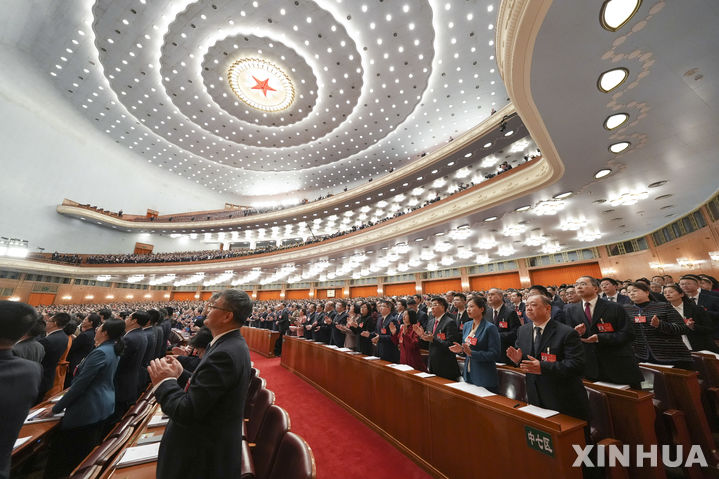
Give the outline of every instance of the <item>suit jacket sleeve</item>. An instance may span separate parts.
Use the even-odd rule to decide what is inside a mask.
[[[665,314],[658,315],[660,321],[658,330],[665,334],[674,336],[686,334],[689,329],[685,324],[678,312],[672,307],[667,302],[663,312]]]
[[[186,392],[182,389],[177,381],[165,381],[161,383],[156,391],[156,396],[165,414],[175,422],[186,427],[191,426],[199,421],[211,411],[219,398],[228,390],[232,388],[237,380],[233,361],[229,354],[223,351],[218,351],[212,353],[196,371],[191,380],[189,388]]]
[[[550,375],[564,377],[576,376],[581,377],[584,367],[585,360],[583,347],[578,333],[573,330],[568,332],[562,339],[563,347],[563,358],[554,362],[544,361],[540,361],[541,375]]]
[[[458,328],[456,323],[450,316],[451,321],[446,322],[446,325],[443,331],[446,339],[444,340],[439,339],[437,335],[435,335],[433,341],[436,345],[448,350],[454,343],[462,343],[462,335]]]
[[[633,326],[627,311],[623,307],[614,308],[614,315],[609,322],[613,325],[614,332],[598,332],[597,334],[599,343],[608,344],[614,346],[618,346],[633,341],[634,335]]]
[[[92,383],[97,375],[105,365],[105,353],[100,349],[95,349],[87,356],[79,373],[73,380],[70,388],[53,407],[52,410],[56,414],[65,409],[85,393]]]

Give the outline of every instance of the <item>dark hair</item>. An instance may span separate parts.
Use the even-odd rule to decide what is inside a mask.
[[[228,289],[220,292],[220,297],[224,298],[226,306],[233,312],[233,319],[237,324],[242,325],[252,312],[252,301],[245,291],[234,289]]]
[[[16,342],[26,333],[31,329],[38,319],[38,314],[34,308],[28,304],[19,302],[5,300],[0,302],[0,345],[10,346]]]
[[[402,298],[398,300],[398,303],[401,304],[404,309],[407,309],[408,301]]]
[[[641,277],[641,278],[635,280],[634,283],[640,283],[638,282],[645,283],[647,286],[651,284],[651,281],[645,277]]]
[[[408,309],[404,311],[408,314],[409,318],[410,324],[413,325],[417,323],[417,312],[413,310]]]
[[[153,326],[158,324],[160,321],[160,312],[154,309],[151,309],[147,311],[147,312],[150,318],[150,321]]]
[[[534,290],[538,292],[542,295],[546,297],[551,299],[552,297],[551,293],[549,293],[548,289],[542,285],[533,285],[528,289],[531,290],[529,291]]]
[[[413,298],[415,297],[410,297],[406,300],[406,304],[409,305],[416,305],[417,303],[417,301]]]
[[[468,300],[468,302],[470,302],[474,303],[477,307],[483,309],[481,310],[486,310],[487,303],[485,298],[477,295],[471,295]]]
[[[649,285],[646,283],[642,281],[636,280],[638,281],[633,282],[628,285],[629,286],[639,289],[648,293],[650,292]]]
[[[433,296],[430,301],[433,302],[437,302],[441,304],[444,308],[445,312],[448,308],[448,303],[446,299],[444,297],[440,296]]]
[[[685,296],[685,295],[682,289],[678,285],[674,284],[669,284],[671,285],[665,285],[664,284],[663,289],[665,289],[669,288],[674,290],[678,293],[683,296]]]
[[[165,308],[167,315],[168,316],[172,316],[174,313],[174,308],[170,306],[166,306]]]
[[[520,299],[523,299],[523,295],[520,291],[514,290],[516,291],[512,291],[512,293],[516,294]]]
[[[115,342],[114,349],[116,355],[121,355],[125,347],[124,343],[121,339],[125,332],[125,324],[123,320],[117,319],[108,319],[100,326],[101,330],[106,332],[108,335],[108,339]]]
[[[692,280],[698,283],[700,279],[699,276],[692,274],[686,274],[679,277],[680,281],[685,279]]]
[[[150,317],[148,313],[143,310],[139,310],[134,312],[130,315],[131,319],[133,319],[142,327],[148,326],[147,325],[150,320]]]
[[[612,278],[606,277],[600,279],[600,283],[606,281],[610,282],[610,283],[616,287],[620,285],[619,284],[618,281]]]
[[[63,332],[69,336],[74,334],[76,332],[78,325],[77,321],[73,319],[69,322],[62,328]]]
[[[719,287],[719,280],[718,280],[712,276],[705,274],[701,274],[699,275],[700,279],[703,279],[712,283],[712,288],[714,289]]]
[[[99,310],[97,314],[105,321],[111,318],[112,316],[112,311],[108,309],[104,308],[104,309]]]
[[[37,319],[32,326],[26,333],[29,337],[37,337],[44,334],[46,327],[46,323],[44,319],[39,315],[37,315]]]
[[[387,306],[390,310],[390,314],[394,311],[395,307],[394,303],[392,301],[385,299],[378,302],[381,304],[383,304]]]
[[[464,293],[460,292],[454,294],[455,297],[459,297],[464,301],[466,302],[467,301],[467,297]]]
[[[371,315],[372,311],[372,309],[370,304],[368,301],[364,301],[360,303],[360,307],[358,313],[359,314],[361,314],[361,308],[362,306],[366,306],[367,310],[367,314],[368,316]]]
[[[213,336],[208,327],[204,326],[189,340],[189,345],[196,349],[206,349],[212,340]]]
[[[600,281],[595,278],[591,276],[587,275],[584,275],[579,278],[585,278],[589,280],[591,285],[596,288],[600,288]],[[573,286],[572,287],[575,285],[567,285],[567,287]]]
[[[100,324],[102,322],[100,317],[98,314],[92,313],[85,318],[92,324],[93,328],[97,328]]]
[[[335,307],[339,306],[340,305],[344,308],[346,309],[347,307],[347,303],[343,300],[336,300],[335,303]]]
[[[65,326],[71,321],[71,317],[68,313],[62,312],[58,312],[52,316],[52,318],[56,325],[57,326],[62,329]]]

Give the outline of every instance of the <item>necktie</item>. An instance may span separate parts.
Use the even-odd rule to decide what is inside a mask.
[[[585,305],[584,311],[586,319],[588,324],[591,324],[592,319],[591,310],[591,306],[589,302],[586,302]]]
[[[438,321],[442,318],[438,318],[434,320],[433,335],[436,333],[438,325],[440,321]]]
[[[496,325],[498,317],[498,312],[499,311],[495,310],[493,312],[493,321]]]
[[[616,298],[614,297],[608,297],[609,300],[613,302],[617,301],[616,300]]]
[[[698,298],[696,296],[692,298],[691,298],[694,303],[694,304],[698,304],[698,301],[697,303]]]
[[[539,326],[534,328],[535,334],[533,346],[533,355],[536,359],[537,355],[538,357],[540,345],[541,340],[542,330]]]

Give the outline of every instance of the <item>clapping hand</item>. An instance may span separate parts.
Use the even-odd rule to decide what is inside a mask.
[[[583,323],[576,325],[574,328],[578,333],[581,337],[582,336],[585,334],[586,330],[586,325]]]
[[[368,337],[370,336],[370,332],[368,331],[363,331],[359,334],[363,337]]]
[[[693,319],[689,318],[686,321],[686,325],[689,329],[694,330],[695,328],[695,322]]]
[[[462,346],[462,352],[464,352],[466,356],[471,356],[472,351],[471,350],[470,345],[467,343],[463,343]]]
[[[389,327],[391,334],[394,335],[397,333],[397,329],[394,323],[390,322]]]
[[[523,354],[520,347],[519,349],[518,349],[511,346],[507,348],[506,353],[507,357],[511,360],[516,364],[520,364]]]
[[[650,323],[652,327],[657,328],[659,327],[660,322],[659,318],[655,315],[651,318],[651,323]]]
[[[587,338],[580,338],[581,341],[585,343],[594,343],[598,342],[598,336],[597,334],[593,334]]]
[[[461,353],[462,351],[462,345],[456,342],[454,342],[452,346],[449,347],[449,350],[454,353],[457,354]]]
[[[526,373],[533,374],[537,374],[537,375],[541,374],[541,368],[540,361],[531,356],[528,355],[528,359],[522,361],[520,365],[520,369]]]
[[[379,340],[379,336],[376,336],[371,339],[372,343],[376,345],[377,344]]]

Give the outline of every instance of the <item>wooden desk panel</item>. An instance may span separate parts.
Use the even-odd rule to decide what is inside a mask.
[[[17,438],[32,437],[22,445],[12,450],[11,457],[11,469],[15,469],[19,467],[30,458],[40,449],[45,447],[53,431],[59,426],[60,419],[42,422],[31,424],[23,424]],[[53,407],[54,403],[46,401],[30,409],[30,413],[40,408]]]
[[[361,355],[352,355],[312,342],[287,336],[283,347],[282,364],[320,389],[376,430],[435,476],[455,478],[498,477],[532,477],[540,471],[548,477],[581,478],[582,469],[570,467],[577,457],[571,444],[584,445],[584,421],[562,415],[544,419],[519,411],[514,406],[525,404],[500,396],[481,398],[445,386],[449,381],[436,377],[424,379],[413,376],[417,371],[403,372],[387,367],[387,362],[379,360],[366,361]],[[546,455],[527,446],[526,425],[551,435],[555,455]]]
[[[243,326],[241,329],[241,333],[247,342],[249,349],[258,353],[266,357],[273,357],[275,344],[280,335],[279,331],[271,331],[266,329]]]

